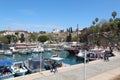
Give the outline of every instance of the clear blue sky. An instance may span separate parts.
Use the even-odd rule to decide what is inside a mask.
[[[76,25],[79,24],[79,28],[81,29],[85,27],[90,27],[88,26],[92,25],[92,21],[97,17],[98,17],[100,22],[102,19],[106,19],[107,20],[112,17],[111,14],[114,11],[118,12],[117,13],[117,17],[119,17],[120,19],[120,0],[0,0],[0,30],[8,30],[6,29],[16,30],[21,29],[19,30],[37,31],[51,31],[55,28],[59,29],[63,29],[66,30],[66,28],[71,27],[74,29],[72,30],[76,29]]]

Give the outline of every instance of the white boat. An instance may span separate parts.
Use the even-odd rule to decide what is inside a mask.
[[[28,54],[32,52],[32,50],[28,49],[20,49],[19,52],[21,54]]]
[[[56,62],[59,68],[60,66],[61,68],[63,61],[63,59],[65,59],[57,56],[55,57],[51,57],[50,59]]]
[[[48,52],[53,50],[51,49],[53,48],[45,48],[45,51],[49,51]]]
[[[10,50],[4,50],[4,54],[7,55],[12,55],[12,51]]]
[[[44,48],[40,46],[39,47],[33,48],[32,52],[44,52]]]
[[[18,61],[20,62],[14,62],[12,66],[11,67],[15,74],[16,75],[20,75],[18,76],[25,75],[28,70],[26,69],[22,61]]]
[[[81,51],[81,49],[77,55],[76,53],[77,58],[80,58],[78,59],[84,60],[85,56],[85,51]],[[86,60],[88,60],[89,51],[88,53],[87,51],[86,56]]]
[[[59,61],[63,60],[63,58],[57,57],[51,57],[50,59],[52,60]]]
[[[81,59],[84,59],[85,53],[80,50],[78,54],[75,55]]]
[[[3,54],[4,52],[4,50],[0,50],[0,54]]]
[[[18,53],[19,51],[14,48],[16,47],[10,47],[10,50],[14,53]]]

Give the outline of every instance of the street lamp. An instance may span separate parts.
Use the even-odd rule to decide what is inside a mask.
[[[42,60],[43,56],[41,52],[40,54],[40,73],[42,70]]]
[[[87,61],[86,57],[87,51],[85,49],[84,61],[84,80],[86,80],[86,59]]]

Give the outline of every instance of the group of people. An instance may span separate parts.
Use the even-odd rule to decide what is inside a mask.
[[[89,60],[102,59],[105,61],[109,61],[109,57],[112,56],[113,56],[112,51],[104,51],[106,52],[102,52],[94,53],[95,52],[87,54],[87,62],[89,62]]]
[[[104,61],[109,61],[109,55],[111,55],[107,52],[104,52],[104,56],[103,57]]]

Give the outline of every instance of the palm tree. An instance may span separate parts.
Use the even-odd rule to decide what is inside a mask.
[[[109,22],[113,22],[113,19],[111,18],[110,17]]]
[[[116,15],[117,17],[117,12],[115,11],[113,11],[112,14],[113,19],[115,19]]]
[[[92,24],[95,25],[95,21],[93,21]]]
[[[95,19],[96,24],[99,20],[98,18],[95,18]]]

